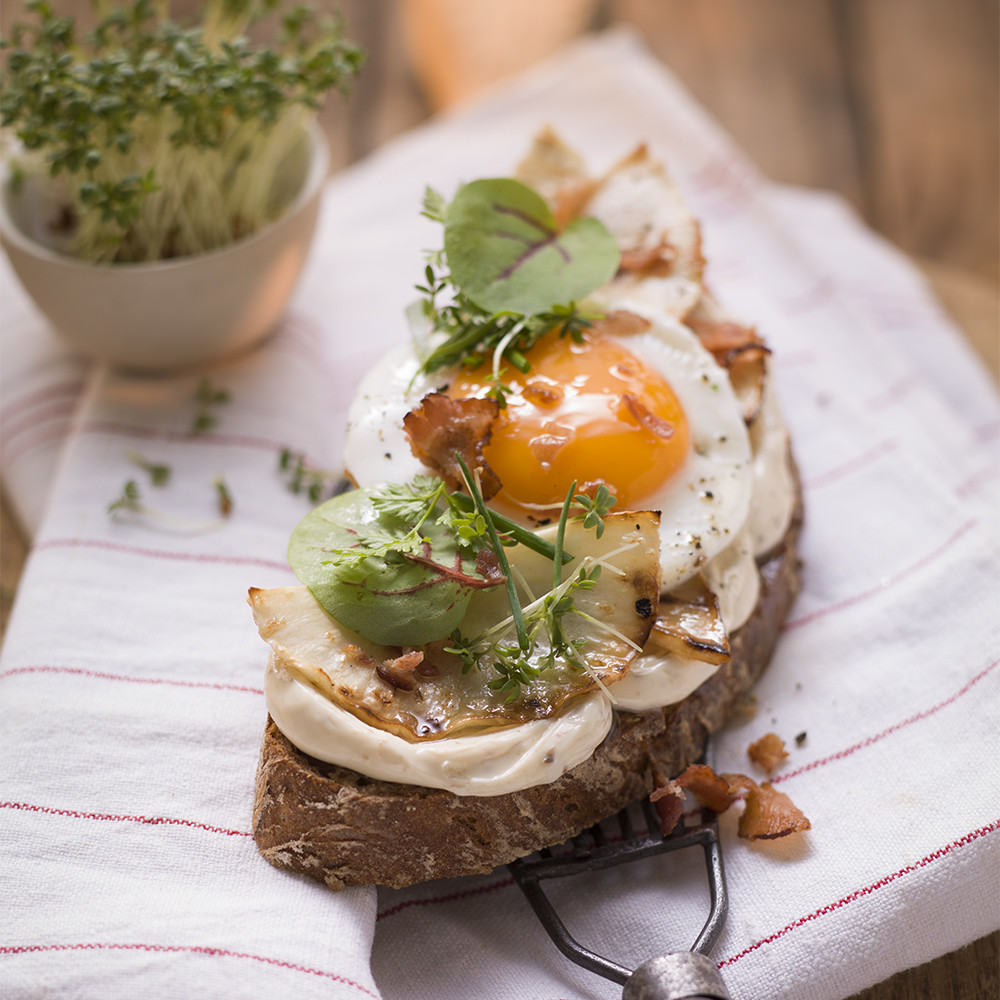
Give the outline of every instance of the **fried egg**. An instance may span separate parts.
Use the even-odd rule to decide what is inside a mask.
[[[747,519],[753,490],[752,457],[747,429],[729,379],[691,330],[677,320],[608,291],[599,303],[609,311],[625,307],[646,320],[644,330],[618,334],[597,329],[578,342],[553,332],[540,339],[527,353],[528,373],[503,372],[503,380],[510,388],[507,404],[495,422],[484,456],[504,485],[491,504],[532,528],[550,519],[575,481],[579,490],[590,492],[603,483],[617,499],[615,510],[658,510],[661,515],[661,571],[665,591],[683,582],[736,538]],[[490,385],[490,369],[440,371],[425,376],[413,347],[405,346],[383,357],[364,378],[349,410],[345,454],[346,469],[359,487],[404,481],[425,469],[411,451],[402,420],[428,392],[443,391],[458,397],[484,396]]]

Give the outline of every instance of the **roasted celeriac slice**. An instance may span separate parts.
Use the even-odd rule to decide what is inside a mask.
[[[448,639],[411,650],[380,645],[342,627],[321,608],[306,587],[251,589],[249,599],[260,634],[272,647],[275,667],[307,681],[337,705],[371,725],[413,741],[459,735],[555,716],[574,698],[621,679],[649,636],[659,595],[659,524],[655,511],[606,515],[601,539],[575,519],[567,524],[564,549],[575,558],[564,566],[560,588],[553,590],[553,562],[519,545],[506,550],[521,593],[526,627],[536,632],[529,662],[542,670],[513,698],[489,683],[498,676],[491,666],[496,648],[516,646],[517,638],[503,587],[474,593],[459,630],[468,647],[483,650],[478,666],[463,671],[462,659],[450,652]],[[580,665],[557,653],[548,667],[545,659],[553,648],[549,624],[542,613],[545,602],[571,596],[573,608],[558,619],[563,636]],[[590,575],[598,564],[602,568],[592,586],[574,587],[581,569]]]
[[[696,659],[712,664],[720,664],[730,658],[730,649],[727,631],[722,619],[717,598],[700,575],[692,579],[678,592],[661,596],[655,622],[649,639],[649,649],[687,659]]]

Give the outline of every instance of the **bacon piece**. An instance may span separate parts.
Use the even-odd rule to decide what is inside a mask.
[[[430,393],[424,397],[418,407],[406,414],[403,421],[413,454],[423,463],[441,476],[452,490],[465,489],[465,484],[455,454],[459,454],[471,471],[479,473],[479,485],[485,500],[491,499],[501,488],[500,480],[483,458],[482,449],[488,443],[499,408],[495,400],[480,398],[454,399],[442,393]]]
[[[751,345],[766,350],[764,343],[758,336],[755,327],[746,325],[727,319],[718,319],[705,316],[691,315],[686,320],[687,325],[694,331],[705,348],[711,352],[719,363],[725,365],[725,359],[734,350],[743,349]]]
[[[641,427],[660,439],[669,440],[674,434],[674,426],[670,422],[655,414],[646,407],[639,398],[632,394],[626,392],[621,397],[626,409]]]
[[[621,254],[619,270],[640,275],[665,277],[670,275],[673,271],[679,255],[676,247],[665,241],[662,241],[656,245],[623,250]]]
[[[414,671],[424,659],[424,654],[421,650],[415,649],[404,653],[398,657],[386,660],[384,665],[390,670],[404,672],[408,673]]]
[[[376,664],[375,668],[377,675],[394,689],[405,691],[411,691],[414,687],[413,675],[423,661],[424,653],[419,650],[410,650],[397,657],[387,659],[381,663]]]
[[[765,360],[770,350],[753,327],[723,318],[708,308],[700,307],[696,313],[688,316],[685,322],[722,367],[727,369],[731,381],[743,408],[745,421],[748,425],[757,417],[763,397],[764,381],[766,374]]]
[[[654,804],[659,822],[661,835],[665,837],[671,833],[679,821],[684,811],[685,796],[683,788],[674,782],[670,781],[658,786],[650,795],[650,801]]]
[[[583,207],[590,199],[596,187],[596,182],[588,178],[579,178],[562,182],[554,192],[551,199],[551,205],[557,228],[560,232],[574,219],[578,217]]]
[[[747,752],[752,762],[764,769],[770,774],[780,763],[788,757],[784,742],[776,733],[769,732],[748,746]]]
[[[676,779],[676,783],[691,790],[700,805],[717,813],[724,812],[739,797],[736,789],[732,788],[726,779],[716,774],[710,766],[701,764],[691,765]]]
[[[627,310],[612,310],[593,322],[589,329],[592,334],[601,335],[627,336],[633,334],[643,332],[651,327],[651,321],[637,313]]]
[[[374,666],[376,662],[373,657],[359,646],[352,643],[348,643],[343,646],[343,651],[349,662],[359,666]]]
[[[796,832],[802,832],[811,828],[810,822],[785,794],[775,790],[770,783],[766,782],[753,788],[748,792],[744,811],[740,817],[737,831],[739,837],[751,840],[780,838]]]

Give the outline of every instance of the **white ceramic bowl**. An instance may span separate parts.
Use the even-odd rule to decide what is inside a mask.
[[[240,354],[265,338],[275,327],[296,284],[312,241],[329,163],[328,143],[318,125],[311,125],[287,167],[294,178],[301,177],[301,190],[284,215],[253,235],[216,250],[162,262],[102,265],[85,262],[53,249],[37,211],[38,202],[4,178],[0,192],[0,239],[24,288],[60,334],[77,350],[92,358],[139,371],[167,373]]]

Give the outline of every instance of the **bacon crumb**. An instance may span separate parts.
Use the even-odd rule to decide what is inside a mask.
[[[738,825],[738,837],[751,840],[780,838],[796,832],[802,832],[811,828],[810,822],[785,794],[774,789],[770,783],[766,782],[753,788],[748,792],[744,811],[740,817]]]
[[[592,334],[601,336],[605,335],[624,336],[643,332],[651,327],[651,321],[639,314],[626,310],[612,310],[599,319],[595,320],[589,329]]]
[[[384,662],[376,664],[375,669],[377,675],[391,687],[397,690],[410,691],[414,689],[413,673],[417,672],[424,659],[424,653],[420,650],[409,650],[398,657],[386,659]]]
[[[621,253],[620,270],[626,272],[665,277],[671,274],[674,268],[678,255],[677,249],[665,240],[653,246],[626,249]]]
[[[416,408],[405,415],[403,422],[413,454],[424,464],[442,476],[451,490],[463,489],[465,485],[455,454],[459,454],[470,469],[479,473],[479,486],[485,500],[491,499],[501,488],[500,480],[483,458],[482,449],[489,442],[493,422],[500,411],[496,400],[481,398],[454,399],[442,393],[428,393]]]
[[[689,789],[701,805],[717,813],[724,812],[738,796],[737,792],[724,777],[718,776],[710,766],[695,764],[688,767],[676,780],[677,784]]]
[[[789,756],[783,740],[773,732],[769,732],[751,744],[747,750],[748,755],[752,762],[764,769],[769,774]]]
[[[651,412],[637,397],[629,393],[624,393],[621,398],[626,408],[639,425],[657,437],[666,440],[670,439],[674,434],[674,426],[668,421]]]
[[[407,652],[398,657],[385,660],[385,666],[389,669],[394,671],[409,672],[414,671],[424,658],[423,651],[414,649]]]
[[[343,652],[350,663],[361,666],[374,666],[375,662],[374,658],[359,646],[352,643],[348,643],[343,646]]]
[[[661,835],[666,837],[673,831],[683,814],[684,809],[685,797],[683,788],[672,780],[654,789],[650,796],[650,801],[654,804],[659,822]]]

